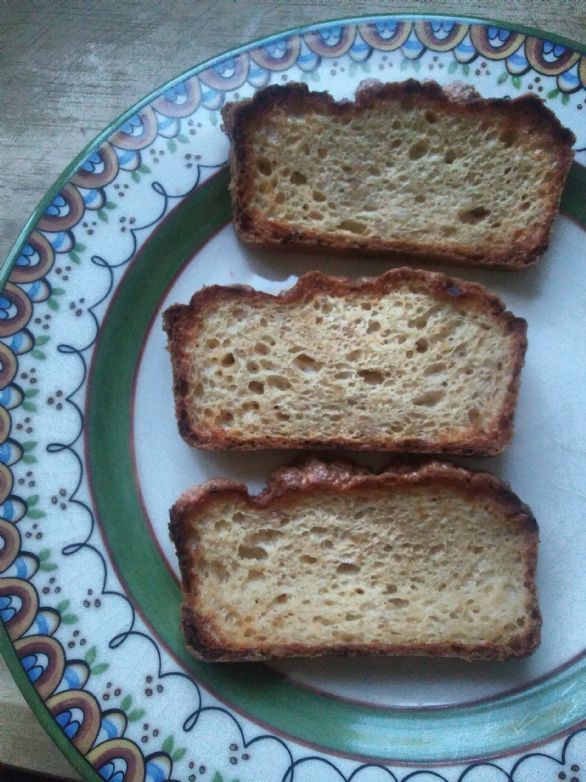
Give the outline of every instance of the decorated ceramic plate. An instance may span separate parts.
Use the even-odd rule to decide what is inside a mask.
[[[306,782],[432,780],[484,782],[586,780],[586,597],[584,560],[586,329],[586,49],[549,35],[492,22],[434,17],[381,16],[320,24],[260,40],[197,67],[145,98],[102,134],[64,174],[37,209],[4,266],[6,284],[0,302],[0,536],[1,649],[22,691],[57,745],[85,779],[104,782]],[[529,322],[529,350],[523,376],[514,443],[502,457],[473,466],[486,466],[509,482],[532,507],[540,523],[541,546],[538,579],[544,621],[542,646],[530,659],[506,664],[423,659],[362,658],[231,665],[200,664],[185,652],[180,631],[178,570],[167,532],[168,508],[185,488],[217,475],[246,481],[255,491],[262,487],[271,468],[292,458],[287,452],[247,455],[195,452],[180,440],[174,418],[170,369],[160,318],[168,303],[184,302],[203,284],[241,282],[272,292],[291,286],[299,274],[312,268],[351,275],[381,273],[389,263],[249,252],[238,245],[230,222],[226,138],[219,119],[222,105],[267,85],[301,80],[338,98],[351,97],[361,79],[392,80],[412,78],[470,82],[484,96],[539,95],[577,135],[576,155],[548,253],[534,269],[515,274],[447,269],[488,285]]]

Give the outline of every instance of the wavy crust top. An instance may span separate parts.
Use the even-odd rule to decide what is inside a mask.
[[[345,116],[390,100],[405,99],[423,100],[452,108],[463,113],[476,112],[480,106],[485,110],[519,118],[536,125],[548,124],[553,140],[561,145],[570,147],[577,141],[574,133],[563,125],[552,110],[536,95],[527,93],[514,98],[484,98],[474,88],[459,82],[454,82],[443,87],[433,80],[419,81],[412,78],[401,82],[384,83],[374,80],[364,80],[357,88],[354,100],[335,100],[328,91],[310,91],[306,84],[293,82],[286,85],[271,85],[256,92],[252,98],[226,104],[222,110],[225,130],[234,142],[243,141],[242,134],[246,132],[245,121],[258,118],[264,111],[272,111],[276,107],[282,107],[291,112],[305,113],[308,109],[334,115]]]

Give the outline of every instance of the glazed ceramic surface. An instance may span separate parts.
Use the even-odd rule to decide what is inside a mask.
[[[586,109],[586,57],[572,44],[491,23],[429,17],[380,16],[319,25],[270,37],[201,65],[138,104],[76,160],[36,212],[6,265],[7,282],[0,303],[0,612],[3,622],[1,649],[25,695],[59,747],[88,781],[211,782],[378,782],[403,779],[490,782],[583,779],[586,760],[586,620],[583,529],[586,468],[584,407],[586,302]],[[389,262],[256,253],[239,246],[231,226],[226,163],[229,144],[221,128],[220,107],[266,85],[300,81],[340,98],[351,97],[362,79],[401,80],[410,77],[470,83],[486,97],[537,93],[577,135],[576,156],[548,253],[534,269],[516,274],[442,267],[444,271],[482,282],[502,296],[508,307],[528,320],[530,346],[523,375],[514,443],[500,459],[462,463],[489,469],[505,479],[532,508],[540,524],[539,590],[544,619],[542,646],[530,660],[507,664],[389,658],[292,661],[275,665],[204,665],[184,651],[180,631],[177,563],[167,534],[168,508],[186,487],[218,475],[242,480],[259,491],[272,468],[293,458],[283,451],[248,455],[195,452],[177,434],[161,314],[169,303],[186,301],[202,284],[239,282],[274,292],[290,287],[300,273],[313,269],[352,276],[382,273]],[[377,466],[382,459],[361,455],[361,461]]]

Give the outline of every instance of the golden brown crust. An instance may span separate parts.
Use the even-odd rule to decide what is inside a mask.
[[[513,659],[530,655],[540,643],[541,618],[536,591],[536,573],[538,538],[538,527],[532,512],[512,491],[508,485],[488,473],[474,473],[447,463],[431,461],[415,466],[411,463],[396,461],[378,474],[347,461],[324,461],[314,455],[274,471],[266,488],[260,495],[250,496],[245,485],[222,479],[212,480],[183,494],[170,510],[170,536],[176,547],[183,582],[182,626],[187,647],[197,658],[208,661],[246,661],[298,656],[307,657],[366,654],[393,655],[454,656],[468,660],[481,659]],[[491,642],[472,644],[456,642],[414,645],[382,645],[378,643],[364,644],[360,646],[340,644],[318,647],[292,643],[271,648],[232,648],[222,638],[211,617],[198,607],[198,581],[194,564],[201,552],[189,543],[193,536],[193,517],[202,512],[219,495],[223,498],[238,498],[251,507],[260,510],[294,503],[300,495],[329,493],[346,494],[366,488],[387,488],[391,491],[405,486],[450,487],[470,500],[491,503],[497,513],[504,514],[510,524],[516,526],[523,537],[524,584],[528,593],[526,613],[530,620],[526,631],[504,645]]]
[[[353,280],[311,272],[300,277],[295,286],[275,296],[244,286],[206,286],[194,295],[188,305],[171,305],[162,318],[167,335],[173,370],[176,416],[180,433],[187,443],[198,448],[210,450],[253,450],[273,448],[380,450],[388,452],[410,452],[467,455],[493,455],[501,453],[512,437],[514,415],[527,342],[525,321],[506,311],[503,302],[481,285],[433,272],[404,267],[391,270],[378,277]],[[294,438],[258,435],[256,439],[245,440],[217,427],[202,428],[190,415],[186,398],[188,393],[190,360],[184,347],[193,344],[208,307],[215,307],[219,302],[244,297],[251,303],[269,301],[283,305],[302,300],[306,296],[321,293],[342,296],[358,293],[381,297],[406,283],[413,289],[424,291],[442,301],[456,302],[470,310],[492,315],[512,337],[514,346],[513,369],[503,405],[493,430],[468,437],[456,443],[418,438],[391,439],[387,437],[369,438],[359,442],[345,438],[325,439],[313,436]]]
[[[552,111],[535,95],[526,94],[514,99],[484,99],[472,89],[459,89],[457,84],[443,88],[433,81],[420,82],[411,79],[403,82],[382,84],[370,82],[358,89],[355,101],[335,101],[328,92],[310,92],[306,84],[273,85],[259,91],[250,99],[226,105],[222,111],[225,128],[231,140],[230,166],[232,175],[231,189],[235,229],[243,242],[256,247],[316,251],[329,253],[408,258],[421,262],[436,261],[465,265],[484,265],[505,269],[522,269],[535,263],[547,249],[553,222],[558,210],[564,183],[573,159],[574,134],[562,125]],[[251,132],[264,122],[265,116],[279,106],[292,115],[312,111],[341,117],[354,114],[380,103],[396,100],[440,107],[456,116],[479,112],[501,119],[503,130],[520,126],[549,134],[550,149],[556,149],[556,172],[549,180],[549,192],[541,226],[528,241],[503,251],[488,247],[457,247],[436,237],[419,240],[388,241],[369,237],[335,237],[301,225],[294,228],[277,220],[267,219],[260,211],[250,207],[250,193],[253,186],[253,175],[249,161]]]

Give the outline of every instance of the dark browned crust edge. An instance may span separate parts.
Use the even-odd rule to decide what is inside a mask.
[[[328,92],[310,92],[306,84],[273,85],[258,91],[253,98],[226,105],[222,111],[225,127],[231,142],[230,164],[232,180],[231,189],[234,223],[239,238],[248,245],[270,249],[289,249],[339,254],[373,255],[427,262],[434,261],[463,265],[484,265],[505,269],[521,269],[533,265],[547,249],[554,220],[557,214],[564,184],[574,157],[572,147],[575,142],[575,135],[562,125],[554,113],[534,94],[525,94],[513,99],[483,98],[472,89],[458,90],[455,84],[443,88],[433,81],[421,82],[411,79],[403,82],[366,84],[357,90],[355,101],[335,101]],[[291,113],[302,113],[309,110],[341,116],[356,113],[382,102],[399,99],[425,102],[426,106],[436,105],[458,114],[481,112],[502,117],[504,130],[520,125],[549,133],[552,148],[557,149],[557,172],[549,181],[549,200],[543,214],[542,229],[525,242],[501,252],[487,248],[455,247],[435,236],[428,241],[386,241],[369,238],[334,237],[300,226],[295,229],[276,220],[267,219],[260,211],[249,207],[249,194],[253,180],[248,160],[250,144],[247,133],[262,121],[265,115],[278,106]]]
[[[311,272],[301,276],[293,287],[277,295],[268,294],[246,286],[211,286],[200,289],[187,305],[174,304],[166,310],[163,317],[172,363],[176,417],[180,434],[189,445],[206,450],[255,450],[269,448],[377,450],[396,453],[410,452],[478,456],[495,455],[503,451],[513,436],[514,417],[525,353],[527,348],[526,321],[505,310],[503,302],[481,285],[439,273],[402,267],[388,271],[379,277],[354,280]],[[513,339],[513,368],[503,405],[491,431],[451,443],[413,438],[405,439],[372,438],[359,442],[341,437],[326,440],[315,437],[294,438],[262,436],[246,439],[231,435],[229,431],[216,427],[202,428],[190,415],[187,404],[189,360],[183,348],[197,337],[198,330],[208,308],[230,299],[245,298],[249,301],[273,301],[275,305],[292,303],[310,295],[324,292],[340,296],[358,292],[379,297],[395,289],[405,283],[424,291],[440,300],[463,304],[471,309],[491,314]]]
[[[319,458],[310,456],[296,464],[278,469],[271,477],[266,488],[260,495],[250,496],[245,485],[222,479],[211,480],[184,493],[170,510],[170,536],[177,550],[183,586],[182,625],[186,646],[193,655],[202,660],[219,662],[252,661],[298,656],[313,657],[332,655],[403,655],[459,657],[469,661],[479,659],[509,660],[528,656],[538,647],[541,637],[541,621],[536,588],[536,575],[538,540],[538,526],[530,508],[521,502],[508,485],[488,473],[474,473],[450,464],[432,461],[415,467],[411,464],[396,463],[376,474],[366,468],[340,461],[326,462]],[[473,500],[490,501],[497,511],[505,514],[511,525],[517,526],[524,540],[523,550],[525,567],[524,585],[527,591],[526,613],[531,618],[527,629],[505,645],[488,641],[477,645],[455,642],[434,644],[402,645],[371,643],[352,645],[309,646],[295,643],[265,648],[234,647],[222,637],[211,617],[197,607],[198,582],[193,565],[201,550],[197,544],[190,549],[189,539],[193,534],[193,518],[204,511],[218,496],[224,499],[234,496],[259,511],[283,502],[294,503],[298,496],[325,492],[350,493],[361,488],[386,486],[392,488],[408,486],[450,486]]]

